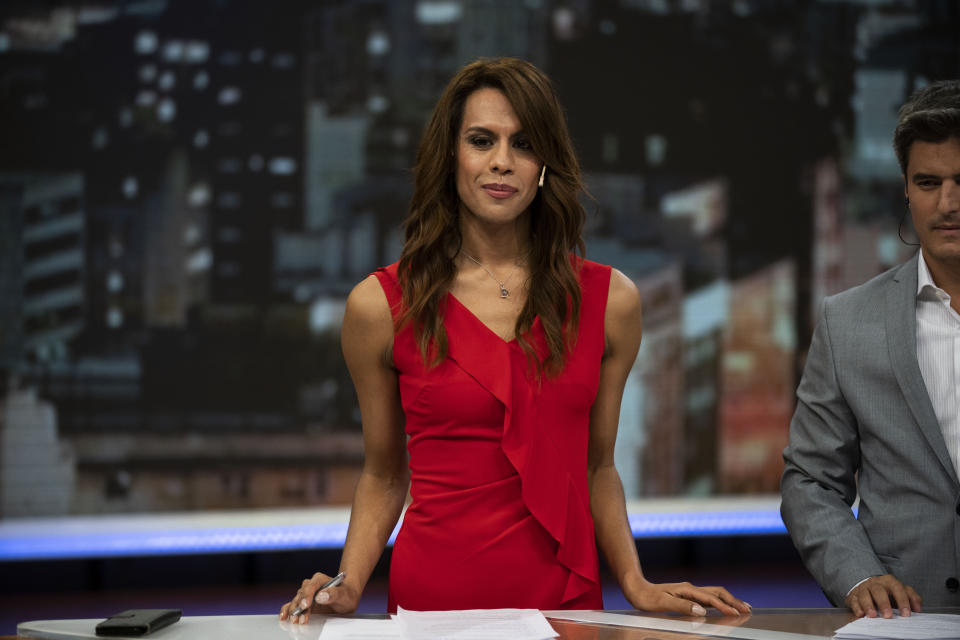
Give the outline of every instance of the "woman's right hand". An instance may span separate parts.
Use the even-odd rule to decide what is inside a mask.
[[[361,593],[346,581],[337,586],[320,591],[320,587],[332,578],[325,574],[318,572],[311,578],[303,581],[300,588],[291,601],[283,605],[280,614],[280,620],[286,620],[294,624],[305,624],[309,619],[310,613],[352,613],[357,609]],[[292,612],[299,607],[305,610],[303,614],[296,617],[291,616]]]
[[[737,598],[724,588],[719,586],[699,587],[688,582],[670,583],[651,583],[640,575],[633,574],[623,585],[624,594],[635,609],[650,611],[673,611],[684,615],[698,617],[707,615],[705,607],[714,607],[726,616],[734,616],[749,615],[753,609],[751,605]]]

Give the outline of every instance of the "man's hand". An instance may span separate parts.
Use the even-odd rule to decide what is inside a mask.
[[[846,596],[845,603],[856,617],[876,617],[880,615],[884,618],[891,618],[893,615],[892,602],[903,616],[909,616],[911,611],[920,612],[922,608],[922,599],[911,586],[903,584],[891,574],[872,577],[859,584]]]

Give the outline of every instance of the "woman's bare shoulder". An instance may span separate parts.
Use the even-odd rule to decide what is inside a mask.
[[[617,322],[640,322],[642,315],[642,306],[640,293],[634,281],[614,267],[611,271],[606,313],[607,319]]]
[[[394,323],[387,297],[376,275],[370,275],[354,287],[347,299],[342,329],[343,346],[353,345],[364,351],[372,347],[377,350],[388,348],[392,343],[394,332]]]
[[[619,270],[612,269],[604,321],[605,343],[605,358],[615,354],[630,354],[630,361],[636,356],[642,334],[642,307],[640,293],[634,282]]]

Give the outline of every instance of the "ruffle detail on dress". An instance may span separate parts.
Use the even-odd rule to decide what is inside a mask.
[[[538,409],[538,383],[528,378],[528,361],[521,347],[514,341],[508,343],[494,333],[452,296],[447,296],[443,306],[444,320],[450,336],[472,336],[472,340],[450,340],[449,356],[465,371],[504,405],[502,448],[521,479],[521,494],[527,509],[557,543],[556,558],[570,573],[563,595],[565,603],[600,585],[593,524],[586,496],[581,496],[568,469],[564,468],[561,456],[549,434],[549,425],[541,424]],[[539,322],[535,322],[530,338],[535,347],[542,347],[543,340]]]

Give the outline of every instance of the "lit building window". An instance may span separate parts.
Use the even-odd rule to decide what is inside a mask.
[[[274,55],[272,62],[273,67],[282,69],[291,68],[295,65],[295,57],[293,53],[289,52],[281,52]]]
[[[138,71],[138,75],[141,81],[145,83],[149,83],[154,81],[157,75],[157,67],[153,64],[143,64]]]
[[[891,266],[900,261],[898,255],[899,250],[901,245],[898,241],[898,237],[891,234],[887,234],[879,237],[876,243],[876,254],[881,264],[887,266]]]
[[[178,40],[170,40],[164,45],[162,54],[164,59],[169,62],[178,62],[182,60],[184,55],[184,43]]]
[[[241,98],[241,93],[240,89],[234,86],[228,86],[221,89],[218,94],[218,102],[222,105],[230,105],[238,103]]]
[[[407,129],[400,127],[395,127],[391,132],[391,142],[397,147],[401,148],[407,146],[410,141],[410,135]]]
[[[259,64],[263,62],[265,58],[265,51],[261,48],[254,48],[249,54],[249,61],[255,64]]]
[[[368,98],[367,103],[367,107],[370,112],[378,114],[386,111],[389,106],[389,101],[385,96],[379,95],[373,95]]]
[[[175,87],[176,81],[176,76],[172,71],[168,70],[161,74],[157,83],[158,88],[163,91],[169,91]]]
[[[555,36],[560,40],[567,40],[572,39],[575,35],[576,17],[572,9],[566,8],[557,8],[553,14],[553,28]]]
[[[114,236],[110,238],[108,245],[108,250],[110,257],[116,259],[122,257],[124,254],[124,246],[122,242],[119,238]]]
[[[242,198],[239,193],[230,191],[225,191],[217,195],[217,206],[222,209],[236,209],[242,204]]]
[[[295,199],[293,194],[289,192],[277,192],[271,195],[271,204],[274,208],[281,209],[291,208],[295,203]]]
[[[105,127],[99,127],[93,132],[91,145],[94,150],[99,150],[105,148],[109,142],[109,133]]]
[[[124,320],[123,313],[121,309],[117,307],[111,307],[107,310],[106,317],[106,323],[109,328],[116,329],[122,327]]]
[[[196,64],[205,62],[209,58],[210,48],[208,43],[201,41],[191,41],[187,43],[184,52],[184,57],[187,62],[190,63]]]
[[[148,31],[141,31],[135,36],[134,45],[134,49],[137,54],[144,55],[148,55],[153,53],[157,50],[158,44],[158,39],[155,33]]]
[[[382,56],[389,52],[390,48],[390,40],[386,33],[382,31],[373,31],[368,37],[366,44],[367,51],[370,55],[377,56]]]
[[[239,158],[233,157],[222,157],[218,163],[218,170],[220,173],[227,174],[238,173],[241,169],[241,162]]]
[[[159,120],[163,122],[171,122],[176,116],[176,105],[172,98],[165,98],[158,104],[156,113]]]
[[[191,188],[187,195],[187,201],[190,206],[195,207],[202,207],[208,204],[211,198],[211,190],[208,184],[204,183],[198,183]]]
[[[135,101],[138,106],[145,107],[153,105],[156,101],[156,93],[151,90],[142,90],[136,95]]]
[[[129,199],[133,199],[137,196],[139,188],[138,181],[135,176],[127,176],[122,183],[122,194]]]
[[[424,1],[416,2],[416,17],[418,22],[422,24],[449,24],[454,23],[460,20],[463,8],[459,2],[433,0],[435,1]]]
[[[196,273],[209,271],[213,262],[212,253],[208,247],[204,247],[194,252],[187,258],[186,265],[186,270],[190,273]]]
[[[199,71],[194,77],[193,81],[193,85],[195,89],[199,91],[203,90],[207,88],[209,84],[209,74],[205,71]]]
[[[235,243],[240,241],[242,236],[240,229],[233,227],[222,227],[218,230],[217,239],[223,243]]]
[[[663,135],[654,134],[647,137],[645,141],[646,161],[652,166],[658,166],[664,162],[667,151],[667,140]]]
[[[119,123],[121,127],[126,128],[132,125],[133,119],[133,114],[131,109],[125,107],[119,111],[118,118]]]
[[[193,139],[193,143],[195,147],[200,148],[205,148],[209,143],[209,133],[205,130],[198,130],[194,135]]]
[[[248,160],[248,167],[250,171],[255,172],[262,171],[265,165],[265,161],[262,155],[258,154],[255,154],[250,156]]]
[[[297,169],[297,164],[294,158],[283,156],[270,159],[269,168],[270,173],[277,175],[291,175],[295,173]]]
[[[118,271],[110,271],[107,277],[106,283],[107,291],[111,293],[115,293],[120,291],[123,289],[124,281],[123,275]]]
[[[242,61],[242,54],[237,51],[224,51],[219,55],[218,60],[221,65],[228,66],[234,66],[239,65]]]
[[[186,226],[184,230],[184,244],[188,246],[195,244],[200,240],[202,234],[199,225],[192,223]]]

